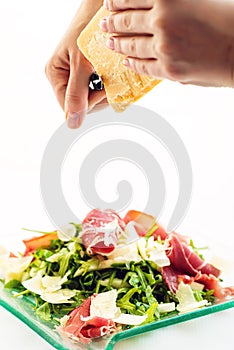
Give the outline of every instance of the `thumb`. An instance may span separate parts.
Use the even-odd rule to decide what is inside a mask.
[[[67,86],[65,97],[64,110],[65,108],[67,122],[69,127],[74,129],[80,127],[85,117],[88,107],[89,83],[90,75],[94,72],[92,67],[81,55],[75,62],[71,62],[70,69],[70,74]]]

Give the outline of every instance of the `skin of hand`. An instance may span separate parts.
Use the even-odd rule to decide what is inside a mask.
[[[100,105],[107,102],[105,95],[105,91],[90,91],[89,86],[89,79],[94,70],[91,64],[86,59],[80,51],[77,45],[77,38],[87,24],[102,5],[102,1],[98,0],[83,0],[72,22],[46,65],[45,71],[46,75],[52,86],[58,101],[66,114],[67,123],[70,128],[78,128],[82,123],[87,112],[93,109],[100,107]]]
[[[180,83],[207,86],[225,86],[234,87],[234,0],[127,0],[104,0],[104,6],[113,13],[101,21],[100,26],[102,30],[113,34],[107,42],[107,46],[111,49],[126,56],[123,62],[128,68],[140,74],[153,76],[158,79],[167,79],[182,82]]]

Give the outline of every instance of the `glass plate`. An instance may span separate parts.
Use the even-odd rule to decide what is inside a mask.
[[[117,333],[109,337],[93,341],[87,345],[78,343],[74,344],[69,339],[61,337],[59,333],[55,330],[55,326],[49,322],[45,322],[35,315],[33,305],[30,300],[25,297],[14,298],[11,291],[3,288],[3,284],[1,282],[0,291],[0,305],[22,321],[43,338],[56,349],[61,350],[104,350],[112,350],[118,341],[147,332],[171,325],[179,323],[227,309],[234,307],[234,299],[200,309],[184,314],[174,316],[142,326],[141,326]]]
[[[168,317],[155,322],[116,333],[110,336],[97,339],[88,344],[74,343],[67,338],[62,336],[56,331],[55,326],[52,322],[45,322],[34,313],[34,305],[30,299],[25,296],[14,298],[11,291],[7,289],[4,289],[3,285],[0,281],[0,305],[27,325],[51,345],[56,349],[61,350],[112,350],[117,343],[122,340],[167,326],[187,321],[234,307],[234,298],[221,302],[215,304],[204,308],[198,309],[188,313]],[[233,265],[231,260],[230,263],[226,265],[229,271],[223,270],[222,276],[227,285],[234,285],[232,270],[230,267]],[[15,246],[19,247],[19,237],[17,237],[18,243],[15,239],[10,243],[14,242],[14,247],[10,244],[4,244],[4,246],[11,250],[15,251]]]

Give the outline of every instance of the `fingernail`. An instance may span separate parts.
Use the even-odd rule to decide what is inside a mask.
[[[109,49],[114,50],[115,48],[115,43],[113,38],[111,37],[107,40],[106,45]]]
[[[105,32],[109,31],[108,30],[107,26],[107,22],[106,18],[105,18],[101,20],[99,25],[100,25],[101,30]]]
[[[109,9],[109,5],[108,0],[104,0],[103,5],[108,11]]]
[[[127,66],[128,68],[130,65],[130,64],[129,60],[125,58],[123,61],[123,65]]]
[[[78,113],[73,113],[69,112],[65,114],[67,115],[66,116],[68,127],[72,129],[75,129],[80,127],[83,121],[84,117]]]

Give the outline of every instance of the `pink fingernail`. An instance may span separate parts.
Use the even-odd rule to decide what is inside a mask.
[[[115,43],[113,38],[111,37],[107,40],[106,45],[109,49],[114,50],[115,48]]]
[[[127,66],[128,68],[130,65],[130,64],[129,60],[125,58],[123,61],[123,65]]]
[[[103,5],[108,11],[109,9],[109,5],[108,0],[104,0]]]
[[[74,113],[68,112],[66,115],[67,123],[69,128],[74,129],[78,128],[80,127],[82,123],[84,118],[83,117],[83,116],[78,113]]]
[[[101,30],[105,32],[109,31],[108,30],[107,26],[107,22],[106,18],[105,18],[101,20],[99,25],[100,25]]]

